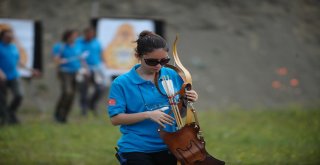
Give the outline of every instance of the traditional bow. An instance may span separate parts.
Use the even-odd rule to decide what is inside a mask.
[[[192,123],[193,118],[198,126],[199,124],[195,110],[192,102],[186,100],[185,91],[187,90],[191,90],[192,88],[192,78],[190,73],[183,65],[180,60],[179,55],[178,57],[177,46],[178,36],[176,36],[173,46],[173,52],[174,64],[178,66],[177,67],[168,65],[167,66],[177,71],[177,72],[183,80],[184,82],[179,92],[180,96],[180,100],[179,107],[181,109],[187,101],[187,107],[186,124]],[[198,133],[201,134],[201,131]]]
[[[175,132],[166,132],[160,129],[158,130],[161,137],[167,145],[170,150],[175,156],[178,160],[178,165],[181,162],[186,165],[202,164],[207,165],[224,165],[224,162],[217,159],[213,157],[206,151],[204,138],[201,134],[200,128],[195,109],[192,102],[186,99],[186,90],[191,90],[192,86],[192,78],[190,73],[182,64],[179,58],[177,51],[176,44],[177,46],[178,37],[176,37],[173,47],[173,55],[174,61],[176,66],[168,64],[165,66],[175,70],[180,76],[184,81],[182,86],[180,90],[176,93],[174,93],[172,81],[166,76],[163,76],[162,80],[162,84],[164,88],[169,99],[171,105],[171,109],[174,114],[179,129]],[[187,112],[186,117],[186,121],[183,126],[181,115],[180,117],[180,111],[185,111],[185,107]],[[163,94],[158,86],[158,75],[160,74],[156,73],[154,81],[157,88],[160,93]],[[180,95],[178,106],[175,101],[174,98],[178,94]]]

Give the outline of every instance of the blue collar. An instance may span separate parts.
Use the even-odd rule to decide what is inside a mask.
[[[129,71],[129,75],[128,75],[131,80],[134,84],[142,84],[146,82],[148,81],[146,80],[145,80],[141,77],[140,76],[137,72],[136,69],[140,67],[141,64],[137,64]]]

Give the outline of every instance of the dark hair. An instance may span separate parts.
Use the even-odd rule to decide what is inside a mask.
[[[85,33],[90,32],[88,31],[92,31],[95,32],[95,28],[91,26],[87,27],[82,31]]]
[[[139,34],[139,38],[136,40],[137,46],[135,50],[138,56],[138,57],[142,57],[144,54],[149,53],[155,50],[155,49],[159,49],[161,48],[168,52],[169,50],[169,49],[165,40],[160,36],[150,31],[144,30]]]
[[[71,29],[69,30],[64,31],[63,35],[62,36],[62,40],[63,42],[67,42],[69,38],[70,38],[72,34],[76,32],[76,30]]]
[[[0,31],[0,40],[2,41],[4,36],[5,36],[6,33],[8,33],[12,32],[10,33],[14,32],[10,29],[7,29]]]

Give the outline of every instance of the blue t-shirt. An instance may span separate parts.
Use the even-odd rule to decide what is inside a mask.
[[[100,65],[102,60],[101,57],[101,53],[102,51],[101,46],[98,40],[96,39],[95,38],[89,41],[87,41],[82,37],[80,38],[78,38],[77,43],[78,41],[81,45],[82,49],[83,52],[87,52],[89,53],[87,57],[86,56],[86,61],[90,69],[94,69]]]
[[[145,80],[140,77],[136,71],[136,70],[141,65],[139,64],[132,68],[129,72],[118,77],[112,83],[110,91],[108,111],[110,118],[121,113],[137,113],[146,111],[150,111],[164,107],[170,107],[168,97],[160,94],[155,85],[150,81]],[[118,142],[120,152],[144,152],[146,153],[162,151],[167,149],[167,146],[165,145],[158,132],[159,124],[151,120],[146,120],[130,125],[121,125],[120,128],[122,135]],[[181,87],[183,81],[174,70],[167,68],[162,68],[160,77],[163,75],[168,75],[173,82],[175,91],[178,91]],[[171,132],[176,130],[176,126],[166,125],[165,130]],[[164,91],[162,86],[159,85],[161,90]],[[170,109],[164,112],[169,113]]]
[[[19,76],[18,68],[19,58],[19,51],[15,44],[6,44],[2,42],[0,42],[0,68],[4,73],[6,75],[6,79],[8,80],[12,80],[18,78]]]
[[[59,57],[67,60],[67,63],[62,64],[59,66],[61,71],[66,72],[72,73],[76,72],[80,69],[81,65],[81,60],[80,62],[81,57],[82,49],[81,45],[79,43],[75,43],[71,45],[62,43],[56,43],[53,47],[52,52],[53,56],[61,56]]]
[[[62,52],[64,47],[64,43],[60,42],[58,42],[54,44],[52,48],[52,56],[59,56]]]

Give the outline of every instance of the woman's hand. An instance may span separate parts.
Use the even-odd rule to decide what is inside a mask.
[[[6,80],[6,76],[4,72],[0,69],[0,81],[5,81]]]
[[[56,65],[59,65],[64,64],[68,62],[67,59],[63,58],[61,58],[58,56],[56,57],[54,57],[54,61]]]
[[[165,124],[173,125],[174,121],[174,118],[171,116],[163,112],[163,111],[159,109],[157,110],[151,111],[147,111],[148,118],[154,121],[160,125],[165,128],[165,127],[164,123]]]
[[[192,102],[194,102],[198,100],[198,94],[195,92],[197,91],[191,90],[187,91],[186,90],[186,95],[188,100]]]

